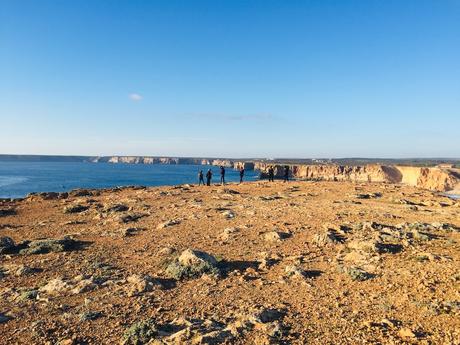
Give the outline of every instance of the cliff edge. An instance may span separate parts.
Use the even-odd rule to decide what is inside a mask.
[[[289,165],[291,177],[309,180],[336,181],[369,182],[392,183],[400,183],[425,189],[436,191],[444,191],[460,190],[460,169],[433,167],[420,167],[398,166],[373,164],[369,165],[355,166],[331,165]],[[274,165],[260,162],[255,164],[255,169],[260,170],[262,178],[268,177],[268,167],[273,166],[276,177],[282,177],[284,173],[284,165]]]

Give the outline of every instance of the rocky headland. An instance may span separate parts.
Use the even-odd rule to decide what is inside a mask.
[[[137,187],[35,194],[21,200],[0,200],[0,344],[404,344],[460,344],[460,201],[450,199],[438,193],[408,185],[376,182],[396,172],[370,169],[344,172],[336,168],[321,175],[331,176],[331,181],[259,182],[236,185],[204,187],[189,185],[153,188]],[[360,177],[364,182],[347,181],[333,182],[334,177],[346,174]],[[313,177],[315,170],[306,169],[300,173]]]

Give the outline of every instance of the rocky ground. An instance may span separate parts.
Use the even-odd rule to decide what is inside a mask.
[[[432,344],[460,344],[460,202],[423,190],[391,184],[361,184],[325,182],[257,183],[209,187],[185,186],[153,188],[129,188],[98,191],[75,191],[68,194],[47,193],[31,196],[21,201],[4,201],[0,203],[0,344],[7,344],[279,344],[398,344],[409,343]]]

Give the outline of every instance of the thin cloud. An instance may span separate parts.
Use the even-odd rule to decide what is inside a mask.
[[[133,101],[137,102],[142,100],[143,98],[140,94],[136,93],[131,93],[130,95],[129,93],[129,98]]]
[[[270,121],[276,119],[273,115],[268,113],[252,114],[234,115],[217,113],[211,114],[213,113],[202,113],[200,114],[189,114],[188,117],[197,118],[217,119],[227,121]]]

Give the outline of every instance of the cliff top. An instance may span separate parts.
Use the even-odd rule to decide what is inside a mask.
[[[19,201],[0,203],[0,343],[122,343],[126,344],[165,343],[265,344],[281,342],[297,344],[377,343],[400,342],[452,343],[459,338],[459,332],[458,261],[460,257],[460,203],[434,193],[407,186],[369,183],[364,184],[320,182],[257,182],[238,185],[204,187],[190,186],[115,189],[102,191],[75,191],[71,195],[47,193]]]

